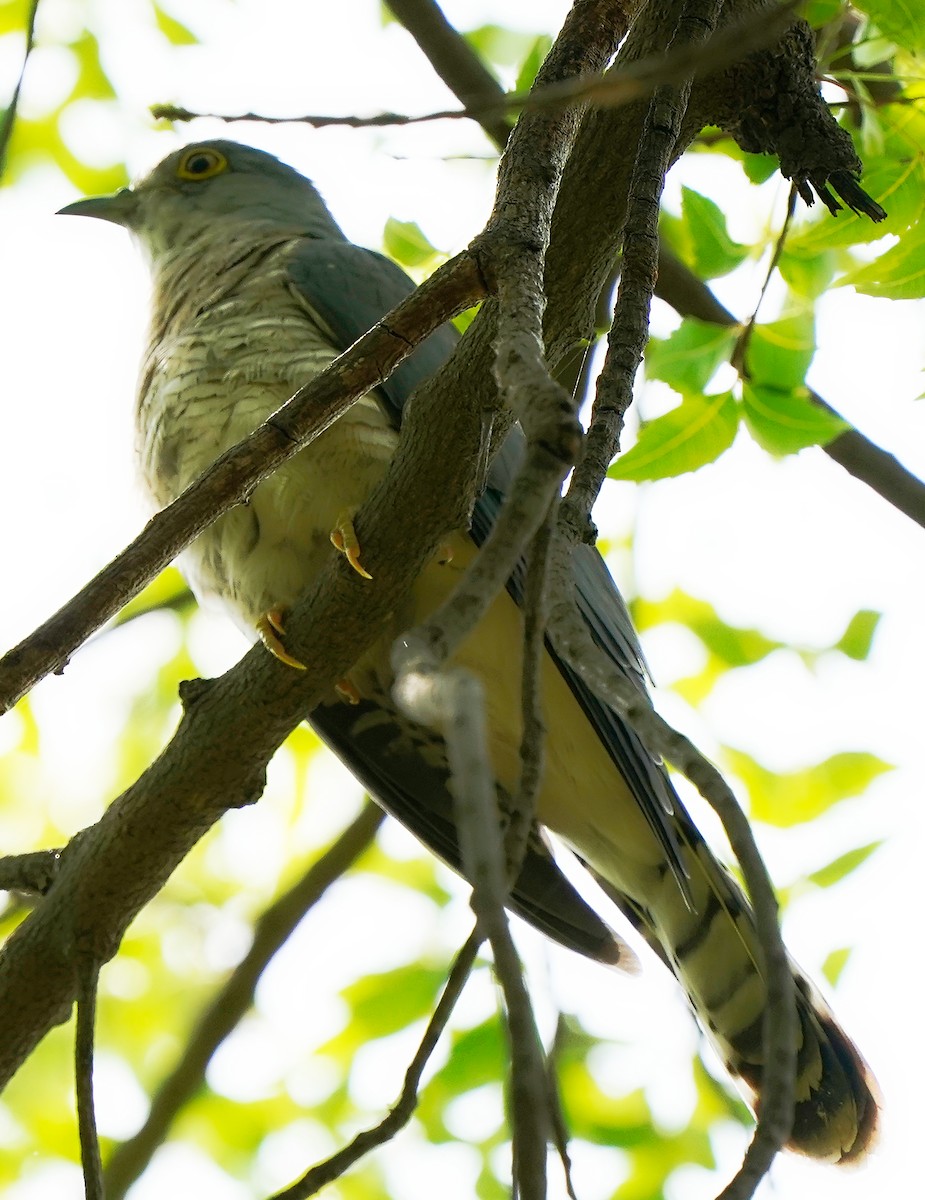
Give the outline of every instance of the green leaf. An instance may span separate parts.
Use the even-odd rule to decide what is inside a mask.
[[[506,66],[513,66],[521,64],[535,45],[536,37],[533,33],[515,30],[494,24],[487,24],[463,34],[464,38],[483,59]]]
[[[886,35],[899,46],[913,53],[925,53],[925,20],[918,0],[863,0],[861,7],[870,17],[880,31]]]
[[[446,979],[446,968],[429,968],[416,962],[385,973],[364,976],[344,989],[342,994],[350,1009],[349,1027],[322,1048],[326,1053],[336,1053],[397,1032],[432,1012],[438,990]]]
[[[449,1095],[456,1095],[500,1080],[509,1055],[506,1040],[497,1016],[493,1016],[475,1027],[454,1035],[450,1055],[447,1062],[439,1071],[436,1076]]]
[[[819,887],[828,887],[840,881],[853,871],[871,856],[882,844],[882,839],[853,849],[839,856],[830,863],[806,876],[809,881]]]
[[[431,855],[424,853],[415,858],[398,860],[383,851],[375,844],[364,854],[362,864],[356,869],[388,880],[429,898],[442,908],[450,899],[449,893],[440,881],[436,861]]]
[[[418,267],[430,262],[438,253],[415,222],[404,222],[390,217],[386,223],[383,234],[383,246],[389,256],[405,266]]]
[[[481,305],[475,305],[474,307],[467,309],[453,318],[452,323],[460,334],[464,332],[474,320],[479,311]]]
[[[6,0],[0,4],[0,36],[14,32],[22,33],[25,28],[25,21],[28,5],[21,0]]]
[[[852,947],[842,947],[831,952],[825,960],[822,966],[822,973],[831,986],[836,986],[852,952]]]
[[[844,7],[844,0],[809,0],[802,12],[802,16],[813,28],[817,28],[830,22],[840,15]]]
[[[693,318],[686,318],[678,329],[666,339],[651,339],[645,354],[645,369],[648,378],[660,380],[682,393],[694,393],[703,392],[721,363],[728,360],[734,346],[737,334],[734,328],[700,321]]]
[[[634,602],[632,612],[634,623],[642,631],[666,622],[675,622],[692,631],[716,657],[729,667],[740,667],[754,664],[776,650],[784,647],[785,643],[770,639],[756,629],[733,626],[722,620],[714,607],[705,601],[675,588],[665,599],[658,601],[639,599]]]
[[[864,294],[898,300],[920,299],[925,296],[925,224],[919,224],[915,229],[900,236],[899,242],[871,262],[852,271],[839,281],[839,285],[849,285]]]
[[[779,162],[774,156],[761,154],[743,153],[742,158],[742,168],[749,181],[754,184],[761,184],[771,177],[779,167]]]
[[[773,772],[761,765],[751,756],[733,748],[724,747],[724,756],[731,768],[747,787],[751,802],[751,814],[754,819],[780,827],[789,827],[812,820],[841,801],[862,794],[873,780],[893,769],[892,765],[872,754],[864,752],[846,752],[837,754],[814,766],[790,772]]]
[[[836,270],[836,257],[834,251],[825,250],[815,253],[805,248],[791,252],[786,246],[779,257],[778,268],[783,279],[796,293],[809,299],[814,299],[823,293],[831,282]]]
[[[745,422],[755,441],[771,454],[778,455],[792,454],[810,445],[824,445],[850,427],[847,422],[812,403],[803,389],[791,391],[778,391],[770,387],[758,387],[746,383],[743,387],[743,414]]]
[[[73,99],[109,100],[115,98],[116,93],[100,62],[99,43],[91,33],[85,31],[80,38],[71,44],[71,49],[77,57],[80,69],[79,77],[74,89]]]
[[[530,89],[541,66],[549,52],[553,41],[546,33],[537,36],[522,62],[514,87],[515,92],[525,92]]]
[[[609,469],[607,477],[633,481],[662,479],[693,471],[717,459],[733,443],[738,425],[738,409],[730,391],[717,395],[688,397],[677,408],[645,425],[635,445]]]
[[[864,609],[857,612],[852,616],[844,633],[837,643],[832,648],[857,661],[864,661],[869,655],[874,635],[883,614],[876,611]]]
[[[803,385],[806,374],[815,352],[814,322],[812,312],[804,311],[774,322],[756,325],[748,341],[747,360],[747,377],[753,384],[764,385],[779,391],[786,391]]]
[[[183,577],[176,567],[168,567],[163,571],[120,611],[113,624],[117,626],[124,624],[143,614],[164,609],[179,611],[191,611],[195,605],[195,601]]]
[[[690,264],[697,274],[708,279],[727,274],[734,269],[749,255],[750,247],[734,242],[727,231],[725,215],[714,201],[685,186],[682,190],[682,216],[688,227],[692,260]]]
[[[707,652],[706,661],[701,669],[691,675],[675,680],[671,685],[672,690],[696,707],[702,702],[729,669],[752,665],[787,644],[769,638],[756,629],[733,626],[724,621],[710,604],[676,589],[662,601],[652,601],[640,598],[632,604],[632,615],[637,628],[644,631],[662,623],[677,623],[695,635],[702,643]]]
[[[177,46],[198,44],[199,40],[191,30],[176,19],[163,11],[160,6],[155,4],[153,8],[155,20],[158,28],[171,44]]]

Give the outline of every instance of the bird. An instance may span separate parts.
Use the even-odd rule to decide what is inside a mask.
[[[415,288],[411,280],[392,260],[347,240],[311,181],[272,154],[230,140],[212,139],[175,150],[130,188],[70,203],[60,212],[103,219],[128,229],[142,249],[152,276],[151,314],[136,403],[136,439],[141,478],[156,508],[169,504],[223,452],[240,441]],[[701,1025],[756,1107],[760,1104],[763,1070],[762,1023],[767,994],[754,918],[745,894],[699,833],[665,770],[630,726],[547,645],[542,670],[546,762],[535,823],[508,906],[560,944],[605,964],[631,967],[634,954],[557,867],[546,831],[561,839],[680,982]],[[351,517],[386,471],[400,436],[403,409],[416,386],[436,372],[457,346],[457,332],[446,325],[426,339],[395,372],[256,488],[248,503],[223,514],[186,551],[182,566],[197,597],[221,603],[241,628],[294,669],[301,665],[285,646],[285,615],[334,555],[341,552],[372,588]],[[392,699],[391,629],[318,706],[309,722],[376,800],[452,868],[461,869],[446,751],[441,732],[411,721]],[[860,1053],[804,973],[793,963],[798,1030],[795,1114],[788,1148],[829,1163],[862,1159],[876,1139],[878,1088]],[[523,571],[519,569],[450,661],[476,673],[484,686],[490,758],[501,812],[516,790],[519,765]],[[515,427],[487,474],[468,529],[450,531],[446,545],[422,571],[393,622],[405,629],[421,622],[448,596],[492,528],[522,456],[523,437]],[[623,599],[595,547],[577,545],[572,566],[576,600],[601,654],[643,694],[649,686],[642,651]]]

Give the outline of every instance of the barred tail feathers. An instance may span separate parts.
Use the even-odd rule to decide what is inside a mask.
[[[547,729],[545,775],[537,800],[537,819],[571,846],[683,984],[698,1017],[733,1073],[759,1094],[763,1061],[762,1016],[766,1002],[766,987],[759,968],[759,943],[750,906],[738,885],[712,854],[677,797],[672,798],[671,830],[672,854],[681,865],[672,867],[664,840],[654,831],[650,816],[666,798],[648,794],[657,766],[640,750],[638,762],[632,759],[632,746],[624,748],[631,770],[622,773],[613,752],[552,659],[547,657],[542,678]],[[873,1141],[877,1106],[869,1073],[855,1048],[794,967],[798,990],[800,1034],[796,1117],[791,1147],[818,1158],[844,1162],[859,1158]],[[508,794],[515,795],[520,775],[520,616],[511,599],[502,593],[471,636],[456,649],[453,662],[477,672],[484,684],[491,757],[497,780]],[[414,588],[420,612],[432,611],[446,584],[433,572],[424,572]],[[461,547],[450,569],[462,569],[468,551]]]
[[[644,906],[596,869],[592,871],[602,886],[680,981],[700,1022],[709,1035],[730,1072],[744,1084],[755,1108],[759,1107],[763,1065],[763,1019],[767,991],[758,964],[758,938],[751,909],[737,883],[713,855],[682,809],[678,814],[690,874],[688,902],[670,873],[664,875],[660,889],[647,896]],[[859,1161],[876,1141],[879,1091],[870,1070],[815,988],[793,963],[799,1031],[794,1122],[788,1149],[835,1164]]]

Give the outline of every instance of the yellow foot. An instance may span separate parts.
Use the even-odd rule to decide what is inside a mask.
[[[257,621],[256,628],[259,636],[264,645],[278,660],[295,669],[306,670],[305,664],[288,653],[281,638],[285,631],[283,610],[275,608],[269,610]]]
[[[333,530],[330,535],[330,540],[337,550],[341,552],[356,572],[366,579],[372,579],[372,577],[359,562],[360,548],[352,520],[353,514],[350,510],[341,513]]]
[[[335,685],[335,691],[340,698],[351,705],[358,705],[361,700],[361,694],[354,684],[345,678],[339,681]]]
[[[450,542],[446,542],[438,547],[436,554],[436,560],[438,565],[448,565],[453,561],[454,555],[453,547]]]

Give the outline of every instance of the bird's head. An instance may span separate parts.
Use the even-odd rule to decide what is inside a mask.
[[[110,196],[84,198],[62,208],[60,214],[92,216],[124,226],[136,236],[154,260],[203,233],[220,238],[233,226],[274,227],[305,236],[343,238],[342,234],[312,183],[292,168],[266,152],[231,141],[219,139],[195,143],[169,155],[140,180]]]

